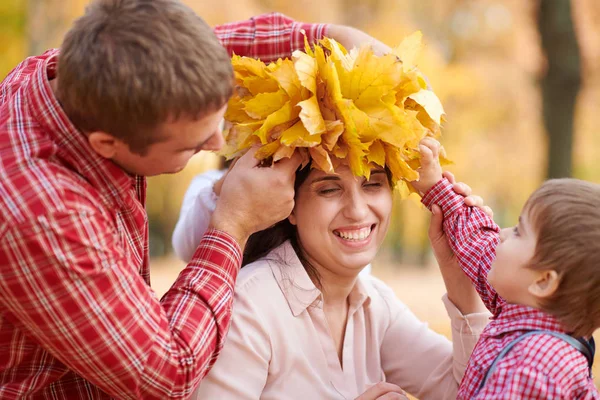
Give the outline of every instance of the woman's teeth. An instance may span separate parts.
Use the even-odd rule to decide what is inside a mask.
[[[343,231],[335,230],[334,233],[335,234],[340,237],[347,240],[363,240],[367,238],[370,234],[371,232],[371,227],[365,227],[367,228],[362,228],[358,230],[347,231]]]

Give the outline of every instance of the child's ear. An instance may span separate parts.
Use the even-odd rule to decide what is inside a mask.
[[[539,298],[545,298],[549,297],[557,291],[560,281],[560,279],[557,272],[553,270],[543,270],[545,271],[540,271],[536,279],[528,288],[529,293]]]
[[[288,221],[293,225],[296,225],[297,223],[297,221],[294,210],[293,209],[291,213],[288,217]]]

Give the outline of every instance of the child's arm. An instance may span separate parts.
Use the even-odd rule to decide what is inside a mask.
[[[172,244],[175,254],[182,260],[186,262],[190,261],[205,232],[207,231],[216,202],[216,196],[213,192],[213,186],[224,176],[225,170],[215,170],[213,171],[208,171],[195,177],[185,194],[179,218],[173,233],[172,240]]]
[[[418,182],[412,182],[413,186],[424,195],[422,201],[430,210],[435,203],[441,208],[444,218],[444,229],[449,243],[462,269],[471,280],[487,308],[493,313],[496,312],[499,298],[496,292],[488,283],[487,276],[495,255],[495,249],[499,241],[499,228],[490,217],[477,208],[465,206],[463,197],[455,193],[448,181],[442,178],[441,167],[439,163],[439,143],[433,139],[427,138],[422,141],[420,146],[421,158],[420,178]]]

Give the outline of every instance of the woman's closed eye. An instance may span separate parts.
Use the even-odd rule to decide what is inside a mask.
[[[317,192],[320,195],[330,195],[335,193],[341,190],[339,187],[324,187],[318,189]]]
[[[363,186],[366,188],[368,188],[373,189],[382,187],[384,185],[380,182],[374,181],[366,181]]]

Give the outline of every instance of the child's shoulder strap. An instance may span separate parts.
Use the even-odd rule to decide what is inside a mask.
[[[584,339],[578,339],[566,334],[553,331],[541,330],[533,330],[521,335],[508,344],[496,357],[487,371],[479,386],[478,391],[483,388],[488,378],[493,375],[498,364],[515,345],[526,338],[530,336],[544,334],[556,337],[565,341],[584,355],[587,359],[590,373],[590,377],[594,357],[595,345],[593,338],[588,341]]]

